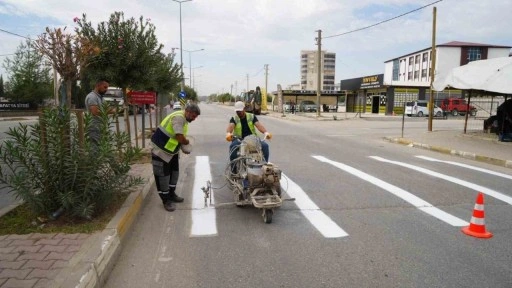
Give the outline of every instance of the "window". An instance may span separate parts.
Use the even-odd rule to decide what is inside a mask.
[[[393,70],[392,74],[393,73],[392,77],[393,81],[398,81],[399,75],[399,60],[394,60],[393,63]]]
[[[423,78],[427,77],[427,69],[425,68],[426,69],[422,69],[422,73],[421,77]]]
[[[416,55],[415,58],[415,63],[418,64],[420,63],[420,55]]]
[[[480,47],[471,47],[469,48],[468,49],[468,54],[467,56],[468,62],[479,60],[482,58],[482,52]]]
[[[419,70],[418,70],[414,72],[414,79],[419,79]]]
[[[423,54],[423,62],[427,62],[428,60],[428,53],[426,52],[424,53]]]
[[[412,80],[412,71],[411,71],[409,72],[408,73],[408,80]]]

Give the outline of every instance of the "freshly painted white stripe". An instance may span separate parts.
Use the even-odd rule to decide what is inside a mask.
[[[287,193],[290,197],[295,198],[295,203],[299,208],[301,212],[312,225],[326,238],[337,238],[349,236],[349,235],[324,213],[320,209],[307,195],[299,186],[283,173],[283,177],[281,179],[281,187],[288,187]]]
[[[212,180],[208,156],[196,156],[195,177],[193,188],[192,209],[192,218],[191,237],[208,236],[217,235],[216,218],[216,212],[213,206],[204,207],[204,194],[201,188],[206,186],[207,182]],[[214,200],[212,197],[211,203],[214,204]]]
[[[330,160],[322,156],[314,156],[312,157],[318,160],[330,164],[344,171],[371,183],[385,190],[409,203],[422,211],[447,223],[453,226],[467,226],[469,223],[435,207],[431,204],[414,195],[409,192],[361,171],[344,164]]]
[[[493,197],[511,205],[512,205],[512,197],[510,197],[501,193],[483,186],[466,181],[450,176],[445,175],[431,170],[419,167],[409,164],[397,161],[389,160],[381,157],[375,156],[371,156],[369,157],[379,161],[397,165],[418,171],[431,176],[443,179],[450,182],[455,183],[460,185],[483,193]]]
[[[450,161],[439,160],[439,159],[419,155],[415,157],[425,160],[435,162],[439,162],[453,165],[481,172],[501,177],[512,180],[512,176],[510,175],[482,168],[476,167],[469,165],[461,163]]]

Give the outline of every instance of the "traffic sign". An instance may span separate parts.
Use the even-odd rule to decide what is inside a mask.
[[[180,91],[179,94],[180,99],[181,98],[185,98],[186,96],[186,92],[184,91]]]
[[[132,91],[128,92],[128,102],[131,104],[156,104],[156,94],[155,92],[147,91]]]

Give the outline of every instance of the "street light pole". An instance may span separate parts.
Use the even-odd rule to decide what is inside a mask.
[[[181,49],[181,50],[189,53],[189,87],[192,87],[192,72],[191,57],[191,53],[195,52],[204,51],[204,49],[193,50],[191,51],[185,49]]]
[[[182,3],[191,1],[193,0],[171,0],[178,3],[179,3],[180,15],[180,49],[181,67],[181,91],[184,91],[184,87],[185,85],[184,81],[183,64],[183,55],[182,50],[183,52],[182,45],[182,22],[181,9],[181,5]]]

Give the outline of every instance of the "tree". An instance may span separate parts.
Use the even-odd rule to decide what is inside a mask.
[[[132,18],[125,20],[123,12],[114,12],[110,17],[109,21],[99,23],[96,29],[87,21],[86,14],[82,14],[82,19],[74,18],[78,26],[75,30],[79,38],[84,40],[88,43],[94,43],[98,45],[99,52],[97,55],[93,55],[88,63],[87,72],[95,76],[92,78],[106,77],[112,85],[122,88],[125,96],[124,109],[125,123],[128,133],[130,133],[130,124],[128,120],[128,102],[126,98],[127,93],[127,88],[136,89],[143,89],[154,83],[152,78],[154,69],[158,66],[161,59],[161,50],[163,46],[159,44],[155,35],[155,27],[148,18],[146,20],[141,16],[138,21]]]
[[[0,98],[4,98],[5,96],[4,88],[4,84],[3,75],[0,75]]]
[[[89,62],[95,54],[99,53],[99,49],[95,43],[94,39],[83,38],[78,35],[72,36],[71,34],[65,33],[66,27],[62,29],[60,28],[51,29],[47,27],[45,33],[39,35],[35,43],[38,50],[50,60],[54,69],[57,71],[64,81],[66,89],[66,107],[71,108],[72,90],[73,85],[80,77],[80,72],[86,68]]]
[[[33,44],[31,40],[27,40],[19,45],[12,59],[8,57],[5,61],[3,66],[9,75],[9,93],[11,100],[19,102],[27,102],[37,104],[41,104],[46,99],[51,98],[53,91],[53,83],[50,74],[50,68],[44,62],[43,55],[39,53],[37,49]],[[4,94],[3,87],[3,77],[2,80],[2,94]]]
[[[160,53],[158,56],[159,58],[154,67],[152,67],[150,81],[145,90],[154,90],[160,93],[167,93],[175,90],[180,84],[180,65],[174,62],[174,54],[166,54]]]

